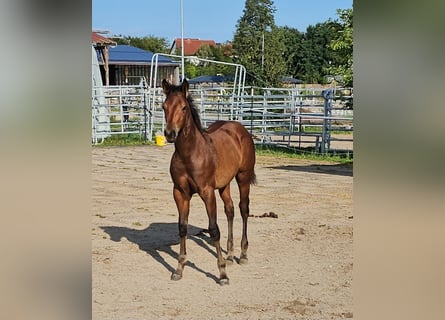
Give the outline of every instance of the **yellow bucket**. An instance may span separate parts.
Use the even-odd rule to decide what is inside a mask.
[[[161,135],[156,135],[155,140],[156,138],[156,145],[160,146],[164,146],[166,145],[165,136]]]

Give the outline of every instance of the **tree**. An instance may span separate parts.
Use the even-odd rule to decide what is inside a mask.
[[[207,44],[202,44],[196,53],[196,55],[197,57],[206,59],[211,58],[212,54],[212,47],[211,46]]]
[[[330,44],[339,29],[339,23],[328,21],[323,23],[318,23],[314,26],[310,25],[304,34],[297,66],[297,76],[299,77],[307,83],[325,83],[328,70],[330,66],[336,58],[333,51],[330,47]]]
[[[283,57],[285,61],[286,68],[285,71],[285,75],[295,77],[297,76],[298,68],[298,63],[300,59],[300,52],[303,38],[303,34],[296,29],[286,26],[282,27],[277,27],[277,33],[281,34],[278,36],[282,39],[284,47],[284,52]]]
[[[205,61],[207,62],[202,61],[192,67],[193,66],[187,66],[188,64],[192,65],[192,63],[186,61],[186,73],[189,78],[191,78],[203,75],[215,75],[219,74],[229,76],[235,74],[235,68],[232,66],[219,64]],[[232,58],[230,56],[231,52],[229,44],[225,44],[214,46],[210,46],[206,44],[202,44],[196,53],[196,57],[221,62],[232,62]]]
[[[274,20],[274,14],[276,10],[272,0],[246,0],[243,14],[237,23],[236,29],[233,42],[234,61],[245,66],[248,72],[247,81],[251,84],[257,84],[263,86],[275,86],[280,83],[281,78],[286,70],[285,62],[283,56],[285,50],[284,45],[280,40],[280,35],[277,30]]]
[[[210,47],[210,52],[209,59],[222,62],[229,62],[229,63],[233,62],[231,57],[227,55],[227,49],[227,45],[219,45],[215,47]],[[220,74],[228,76],[229,75],[234,75],[235,71],[235,68],[231,66],[211,63],[209,66],[210,70],[203,70],[203,73],[215,75]]]
[[[346,86],[353,87],[353,8],[350,9],[338,9],[337,13],[340,19],[340,29],[330,43],[330,47],[336,54],[340,58],[329,68],[329,72],[333,75],[340,75],[343,77],[343,81]]]

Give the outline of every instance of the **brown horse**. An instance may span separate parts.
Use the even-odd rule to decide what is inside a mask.
[[[228,222],[227,261],[233,263],[233,230],[234,208],[230,193],[230,182],[235,177],[239,188],[240,196],[239,206],[243,222],[243,228],[239,263],[246,263],[248,246],[247,231],[247,222],[249,214],[249,201],[250,185],[256,183],[256,177],[254,172],[255,158],[255,152],[253,140],[248,132],[239,122],[231,121],[218,121],[209,126],[207,130],[202,129],[199,115],[189,94],[189,85],[185,79],[180,86],[171,85],[165,78],[162,82],[163,91],[166,96],[163,106],[166,123],[165,134],[167,141],[175,143],[175,151],[171,159],[170,172],[174,184],[173,195],[179,214],[179,221],[180,251],[177,270],[171,276],[172,281],[181,279],[186,259],[186,240],[190,201],[193,194],[197,192],[204,202],[209,220],[208,230],[217,251],[217,265],[220,273],[219,284],[229,284],[226,272],[226,261],[222,255],[220,244],[220,232],[217,223],[217,213],[215,189],[219,190]]]

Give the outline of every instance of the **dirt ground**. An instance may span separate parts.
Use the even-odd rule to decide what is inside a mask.
[[[251,189],[251,214],[258,216],[272,211],[279,217],[250,217],[248,227],[249,263],[245,265],[234,263],[226,268],[231,283],[226,286],[219,286],[215,250],[207,234],[200,232],[208,226],[207,216],[201,200],[196,194],[192,199],[187,242],[187,264],[181,281],[170,281],[171,272],[176,268],[179,249],[176,208],[172,196],[172,184],[169,174],[169,162],[174,147],[170,144],[166,146],[110,147],[94,147],[92,151],[92,319],[340,319],[353,317],[353,298],[352,289],[353,259],[352,166],[325,162],[261,156],[257,158],[256,172],[259,184]],[[238,191],[233,181],[232,194],[236,209],[234,228],[235,257],[239,257],[242,223],[238,208]],[[221,244],[225,253],[227,235],[227,225],[222,202],[218,197],[218,222],[221,232]]]

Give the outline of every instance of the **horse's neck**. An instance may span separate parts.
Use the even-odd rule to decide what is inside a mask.
[[[204,151],[203,148],[205,145],[209,143],[207,137],[205,137],[205,133],[203,132],[197,127],[192,118],[190,118],[188,125],[189,127],[182,130],[176,141],[175,146],[176,151],[184,158],[190,158],[194,156],[198,152],[202,153]]]

